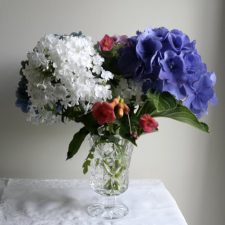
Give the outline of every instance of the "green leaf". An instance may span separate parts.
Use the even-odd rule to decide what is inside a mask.
[[[88,171],[88,169],[91,163],[91,161],[94,157],[95,146],[93,146],[90,150],[88,155],[85,160],[82,166],[83,170],[83,172],[85,175]]]
[[[173,109],[176,108],[177,104],[177,100],[170,94],[167,92],[160,93],[156,93],[148,92],[146,96],[147,96],[147,100],[146,98],[145,102],[142,107],[138,110],[137,115],[142,115],[146,113],[151,114],[155,112],[160,112]]]
[[[186,123],[201,130],[205,132],[209,132],[209,128],[207,124],[199,121],[195,115],[188,109],[184,106],[180,105],[178,105],[175,109],[169,110],[159,113],[156,112],[151,115],[154,117],[166,117],[177,120],[178,121]]]
[[[73,157],[78,151],[81,145],[89,132],[84,126],[83,128],[82,128],[74,135],[72,140],[69,145],[69,148],[67,154],[67,160]]]
[[[147,95],[148,100],[154,105],[156,111],[159,112],[165,111],[169,109],[171,110],[172,109],[176,108],[177,104],[177,100],[170,94],[167,92],[160,93],[154,94],[150,92],[148,92]]]
[[[119,133],[122,138],[126,139],[136,146],[137,146],[136,141],[131,135],[130,132],[130,130],[128,118],[127,116],[123,116],[125,117],[121,118],[120,122],[120,126]]]
[[[97,130],[99,126],[95,120],[94,119],[91,113],[88,113],[86,114],[81,117],[79,122],[82,122],[88,131],[93,134],[98,134],[98,131]]]
[[[105,169],[105,170],[110,176],[114,176],[114,175],[107,161],[105,160],[103,161],[103,165]]]
[[[138,118],[140,116],[147,113],[148,114],[152,114],[152,112],[154,112],[156,108],[155,107],[154,103],[151,101],[150,101],[147,99],[144,103],[142,107],[139,108],[136,115],[137,115]]]
[[[161,93],[156,93],[148,92],[147,94],[147,98],[142,108],[138,111],[138,115],[142,115],[146,113],[147,113],[154,117],[166,117],[177,120],[178,121],[186,123],[203,131],[208,132],[209,132],[209,130],[208,125],[204,123],[199,121],[197,117],[186,107],[181,104],[181,102],[177,101],[174,96],[167,92]]]

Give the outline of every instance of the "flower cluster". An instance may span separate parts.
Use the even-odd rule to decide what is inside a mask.
[[[208,104],[217,100],[213,89],[216,81],[216,74],[208,72],[195,46],[195,42],[190,40],[188,36],[178,30],[168,30],[164,28],[148,29],[129,38],[125,35],[110,36],[106,35],[95,45],[90,38],[78,33],[73,33],[69,35],[47,35],[41,38],[33,50],[27,54],[27,60],[22,62],[21,77],[17,91],[17,98],[16,105],[28,114],[28,119],[34,122],[52,122],[70,120],[82,123],[84,127],[75,134],[70,144],[67,158],[71,158],[78,150],[87,134],[100,136],[101,143],[113,141],[118,135],[136,145],[136,139],[145,133],[153,132],[158,130],[158,124],[155,117],[166,117],[187,123],[204,131],[208,132],[207,124],[200,122],[199,118],[207,112]],[[89,157],[85,163],[85,172],[90,164]],[[93,148],[88,156],[93,157]]]
[[[129,38],[128,42],[124,47],[120,49],[120,55],[118,59],[118,65],[122,74],[127,78],[137,80],[142,83],[142,89],[145,94],[149,90],[154,90],[160,92],[169,92],[176,97],[177,100],[182,100],[184,105],[190,109],[194,114],[200,117],[207,112],[208,102],[210,101],[215,104],[216,98],[213,90],[216,80],[215,74],[208,72],[206,66],[202,61],[201,57],[197,51],[194,41],[190,41],[189,37],[179,30],[172,30],[170,31],[165,28],[159,28],[153,29],[149,28],[142,32],[137,32],[137,35]]]
[[[29,113],[31,120],[39,122],[53,122],[58,120],[63,109],[67,109],[69,107],[79,106],[86,111],[97,101],[102,101],[112,98],[111,88],[107,81],[114,78],[111,72],[103,70],[102,64],[104,60],[97,52],[94,47],[94,44],[90,38],[79,35],[74,34],[61,36],[57,35],[47,35],[41,38],[32,52],[27,53],[28,60],[22,71],[23,78],[26,82],[27,95],[31,103],[29,106]],[[18,88],[18,92],[22,93],[25,89],[19,90]]]

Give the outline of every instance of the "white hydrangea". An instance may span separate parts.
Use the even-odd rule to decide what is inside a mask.
[[[143,95],[142,86],[142,82],[139,82],[131,80],[121,78],[119,83],[115,90],[115,95],[118,96],[122,97],[125,101],[125,102],[129,104],[131,100],[132,99],[134,98],[137,105],[140,105],[142,102],[141,96]]]
[[[28,64],[23,71],[23,73],[28,81],[28,94],[30,97],[31,103],[29,119],[36,122],[51,122],[59,120],[59,117],[55,115],[45,108],[48,108],[56,107],[58,103],[65,108],[80,105],[87,111],[96,101],[104,101],[112,98],[111,87],[106,82],[113,78],[113,73],[106,71],[101,67],[104,60],[94,49],[94,44],[90,37],[68,35],[60,36],[51,34],[41,38],[32,52],[29,52],[27,56],[28,60]]]

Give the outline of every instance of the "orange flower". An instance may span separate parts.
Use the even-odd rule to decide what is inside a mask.
[[[117,97],[116,99],[115,97],[111,103],[109,103],[114,109],[119,103],[119,98]]]
[[[130,109],[129,108],[124,102],[123,99],[118,105],[118,117],[121,118],[123,117],[124,113],[127,114],[128,114]]]

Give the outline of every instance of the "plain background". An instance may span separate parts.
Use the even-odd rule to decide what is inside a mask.
[[[25,121],[25,114],[15,107],[15,93],[19,79],[20,61],[26,57],[26,52],[32,49],[41,36],[47,33],[68,33],[81,30],[98,41],[105,33],[112,34],[125,34],[132,35],[138,30],[142,30],[147,27],[165,26],[170,29],[177,28],[190,35],[190,39],[197,39],[197,46],[210,71],[216,71],[218,80],[216,86],[219,103],[216,107],[210,107],[208,116],[202,119],[210,124],[211,134],[206,134],[186,125],[167,119],[160,119],[160,131],[151,135],[142,136],[138,142],[138,146],[133,155],[130,174],[132,178],[158,178],[162,180],[176,199],[189,225],[224,225],[225,221],[225,148],[225,127],[224,88],[225,84],[224,71],[224,54],[225,16],[223,15],[225,8],[225,0],[141,0],[137,1],[127,0],[114,1],[98,0],[65,0],[61,1],[51,0],[22,0],[18,1],[6,0],[0,0],[0,136],[0,177],[33,178],[84,178],[82,174],[81,165],[88,151],[88,146],[86,142],[76,157],[69,161],[65,161],[67,147],[74,133],[79,129],[79,125],[73,123],[65,124],[35,126]]]

